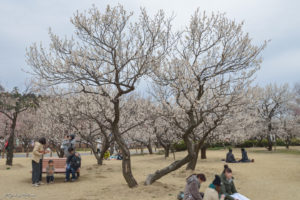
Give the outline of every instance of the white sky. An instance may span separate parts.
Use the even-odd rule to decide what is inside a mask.
[[[185,26],[188,22],[191,14],[199,7],[201,11],[206,11],[225,12],[229,18],[245,22],[245,31],[249,32],[255,43],[261,43],[265,40],[272,39],[263,55],[264,59],[261,70],[257,74],[257,83],[261,85],[274,82],[281,84],[286,82],[292,84],[296,82],[300,82],[300,12],[300,0],[167,0],[90,0],[0,0],[0,84],[7,88],[11,88],[15,86],[22,87],[25,81],[31,77],[22,70],[30,70],[25,61],[25,50],[32,43],[41,41],[45,44],[49,43],[48,30],[49,26],[57,34],[61,36],[70,36],[74,29],[69,21],[71,17],[76,10],[83,11],[94,4],[103,11],[107,4],[114,5],[118,3],[123,4],[128,11],[133,11],[137,14],[140,7],[145,7],[151,15],[159,9],[163,9],[170,15],[173,11],[176,16],[174,23],[177,28]]]

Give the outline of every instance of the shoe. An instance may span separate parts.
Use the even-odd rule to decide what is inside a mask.
[[[33,184],[33,187],[37,187],[41,186],[37,183]]]
[[[68,181],[66,178],[64,182],[69,182],[69,179]]]
[[[44,185],[44,183],[40,181],[40,182],[37,183],[40,185]]]
[[[55,181],[51,181],[50,184],[53,184],[54,182]]]
[[[71,182],[75,182],[77,180],[75,179],[71,179]]]

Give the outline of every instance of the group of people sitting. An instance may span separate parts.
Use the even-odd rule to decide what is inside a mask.
[[[241,159],[237,161],[235,158],[233,152],[232,154],[232,149],[229,149],[229,151],[226,156],[226,160],[224,160],[228,163],[236,163],[243,162],[241,163],[245,162],[243,163],[248,162],[254,162],[254,159],[250,160],[248,157],[246,150],[243,147],[241,150],[242,155],[242,159]]]
[[[237,200],[249,200],[248,198],[238,193],[234,183],[234,179],[232,175],[232,170],[227,166],[229,165],[225,165],[223,171],[221,175],[215,175],[215,177],[211,184],[209,186],[205,191],[205,193],[200,193],[199,190],[202,183],[206,181],[206,178],[204,174],[194,174],[188,177],[186,181],[186,185],[184,193],[179,194],[178,199],[181,200]]]
[[[81,166],[81,157],[79,153],[75,152],[75,136],[73,135],[67,135],[69,136],[65,136],[65,138],[62,144],[62,148],[64,149],[64,155],[67,159],[66,160],[66,171],[65,182],[69,182],[70,180],[70,174],[72,174],[72,178],[71,181],[75,181],[79,176],[79,173],[77,173],[78,168],[82,167]],[[44,183],[40,182],[42,181],[42,163],[43,155],[48,153],[50,152],[49,150],[45,150],[46,140],[44,137],[39,139],[39,141],[35,142],[33,150],[32,163],[32,182],[33,186],[37,187]],[[46,177],[47,183],[54,183],[54,174],[55,170],[54,166],[54,162],[53,160],[49,160],[48,162],[48,166],[46,168],[46,172],[47,176]]]

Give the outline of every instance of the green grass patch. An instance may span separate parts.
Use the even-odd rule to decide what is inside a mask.
[[[231,148],[234,148],[230,146],[225,146],[227,147],[209,147],[208,150],[223,150]]]
[[[294,149],[278,149],[271,151],[266,150],[268,149],[265,149],[261,150],[254,150],[251,152],[258,153],[266,153],[271,154],[278,153],[287,154],[296,155],[300,155],[300,150]]]

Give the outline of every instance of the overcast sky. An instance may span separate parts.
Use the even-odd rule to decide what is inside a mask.
[[[245,31],[249,33],[256,44],[261,43],[265,40],[271,40],[263,54],[264,59],[261,70],[257,74],[256,82],[261,85],[275,82],[279,84],[286,83],[293,84],[300,81],[300,1],[298,0],[121,0],[117,1],[113,0],[17,0],[0,0],[0,84],[7,88],[11,88],[15,86],[22,87],[30,77],[25,71],[30,69],[25,60],[25,52],[27,47],[34,42],[38,42],[42,41],[45,45],[49,42],[48,31],[49,26],[57,34],[61,36],[70,36],[74,30],[70,22],[70,18],[76,10],[83,11],[95,4],[99,9],[103,10],[108,3],[111,5],[123,4],[127,10],[134,11],[137,15],[140,7],[145,7],[151,15],[159,9],[163,9],[170,15],[173,11],[176,16],[174,23],[178,28],[183,27],[188,23],[191,14],[199,7],[201,11],[206,11],[225,12],[229,18],[245,22]]]

